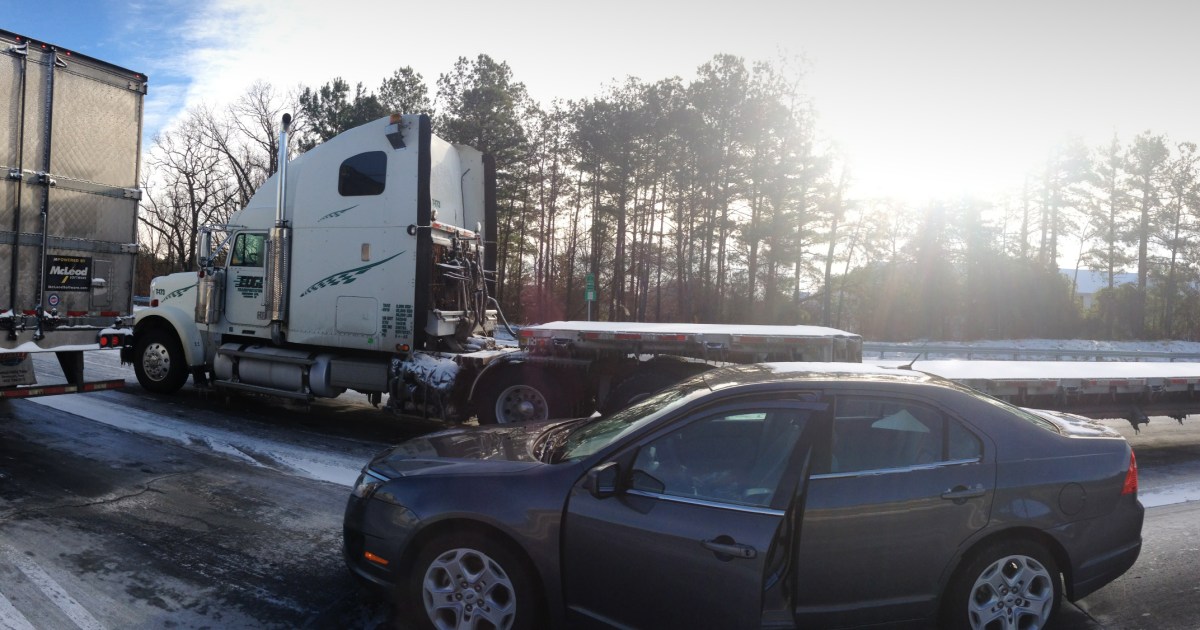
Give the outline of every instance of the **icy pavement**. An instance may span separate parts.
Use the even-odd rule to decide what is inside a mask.
[[[280,440],[193,422],[185,422],[173,417],[128,406],[112,400],[88,394],[32,398],[31,402],[124,430],[167,440],[189,448],[212,451],[249,464],[297,474],[314,479],[351,487],[370,455],[359,448],[356,452],[336,452],[284,442]]]

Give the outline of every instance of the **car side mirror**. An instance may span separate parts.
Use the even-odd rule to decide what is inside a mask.
[[[584,486],[592,496],[598,499],[603,499],[617,494],[620,474],[620,469],[617,462],[607,462],[591,469],[586,473]]]

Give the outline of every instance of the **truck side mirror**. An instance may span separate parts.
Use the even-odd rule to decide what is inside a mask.
[[[584,486],[592,496],[598,499],[603,499],[617,494],[619,488],[620,468],[617,462],[608,462],[590,469],[585,476]]]
[[[206,268],[211,265],[212,247],[212,233],[206,229],[202,229],[199,233],[199,237],[197,243],[197,261],[200,268]]]

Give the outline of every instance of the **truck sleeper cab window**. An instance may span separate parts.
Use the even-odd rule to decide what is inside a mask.
[[[387,156],[384,151],[372,151],[355,155],[343,161],[339,169],[338,182],[338,193],[343,196],[366,196],[382,194],[385,188],[386,180]]]

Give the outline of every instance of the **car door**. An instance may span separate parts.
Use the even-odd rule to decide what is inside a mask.
[[[830,401],[834,410],[831,423],[815,450],[814,470],[809,480],[796,564],[796,620],[799,626],[835,627],[852,624],[892,622],[929,615],[938,597],[941,577],[962,542],[989,522],[995,479],[994,457],[988,456],[984,439],[942,408],[923,400],[897,396],[848,393]]]
[[[818,404],[755,402],[689,415],[610,459],[623,468],[621,489],[611,496],[596,498],[581,481],[570,494],[565,520],[562,552],[565,593],[572,626],[615,625],[649,628],[743,628],[761,625],[765,584],[777,582],[788,556],[780,545],[787,509],[810,456],[812,416]]]

